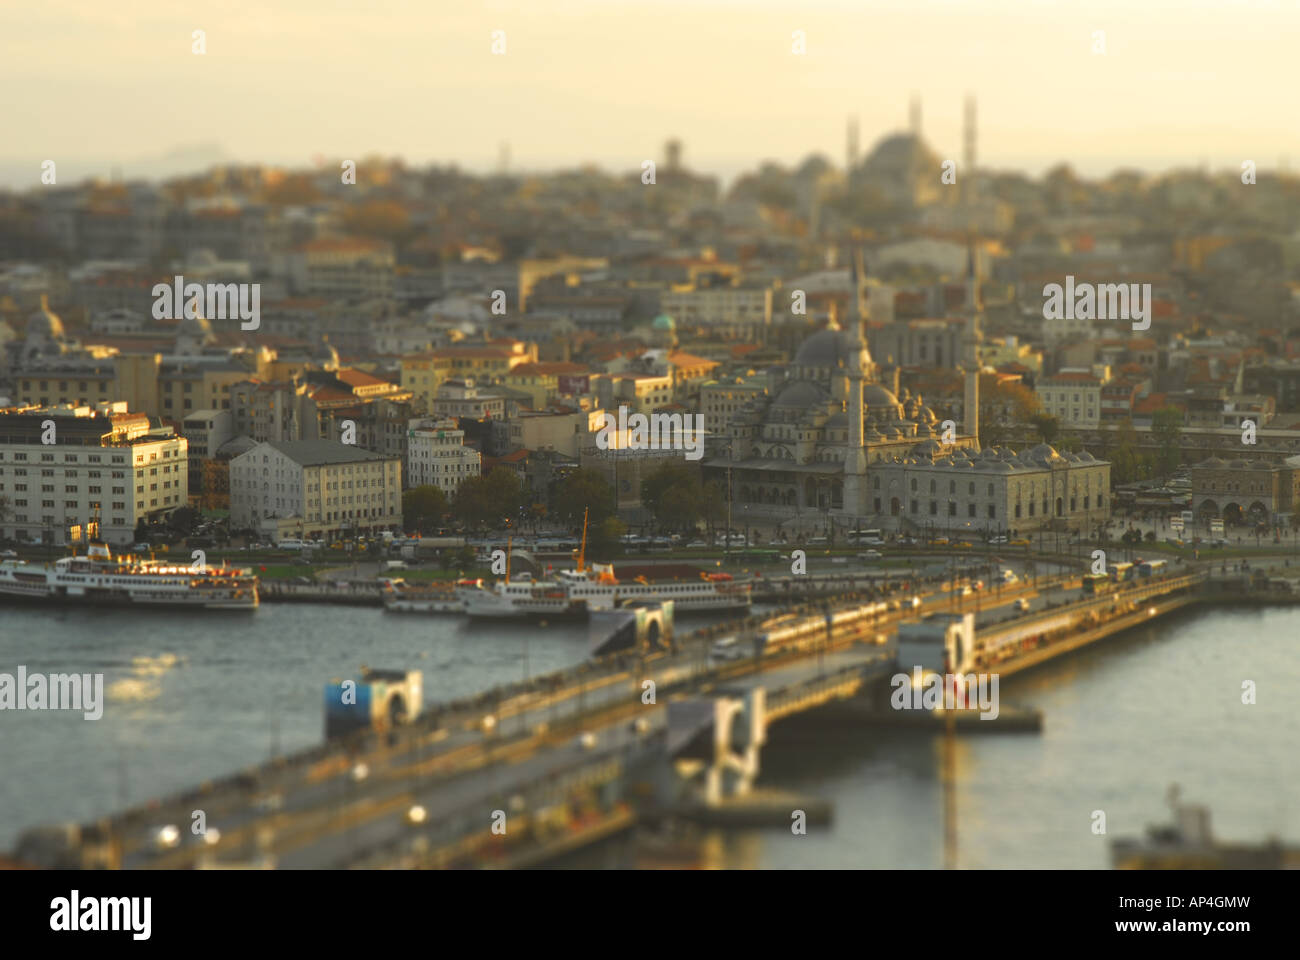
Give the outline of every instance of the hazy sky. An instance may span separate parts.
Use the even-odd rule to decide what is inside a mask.
[[[508,140],[515,168],[547,168],[589,161],[624,170],[659,157],[668,135],[682,139],[688,166],[728,174],[766,159],[796,161],[815,149],[842,163],[846,117],[858,116],[864,152],[882,135],[905,126],[910,95],[922,97],[924,134],[941,157],[960,160],[962,99],[968,91],[978,96],[980,163],[1038,171],[1064,159],[1090,175],[1127,165],[1148,169],[1202,164],[1237,168],[1245,158],[1271,169],[1289,153],[1300,163],[1296,98],[1300,5],[1294,0],[736,0],[221,0],[191,3],[175,0],[0,0],[0,183],[38,184],[40,160],[55,159],[61,171],[118,163],[128,177],[143,170],[142,160],[198,144],[219,149],[211,158],[306,165],[319,156],[357,159],[374,153],[488,169]],[[506,55],[491,54],[491,31],[506,31]],[[206,55],[190,52],[194,29],[206,30]],[[791,54],[793,31],[806,31],[807,54]],[[1095,30],[1105,30],[1106,55],[1092,54]]]

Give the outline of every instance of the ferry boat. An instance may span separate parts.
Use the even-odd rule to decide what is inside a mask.
[[[257,578],[240,570],[210,566],[176,565],[128,557],[114,558],[105,543],[91,543],[85,555],[63,557],[51,563],[28,563],[10,559],[0,562],[0,598],[65,603],[218,609],[255,609],[259,603]]]
[[[651,581],[642,576],[630,581],[619,580],[610,564],[594,564],[586,571],[580,563],[579,569],[560,571],[554,579],[533,580],[526,575],[485,586],[457,589],[456,593],[469,617],[520,617],[583,618],[593,611],[615,610],[635,601],[673,601],[678,614],[747,608],[751,605],[752,580],[737,581],[725,573],[701,573],[698,580]]]
[[[464,604],[457,596],[454,588],[418,588],[408,584],[402,578],[389,578],[382,581],[384,606],[387,611],[413,613],[439,613],[464,614]],[[481,586],[482,580],[463,580],[458,582],[457,587]]]
[[[642,574],[622,581],[617,577],[611,564],[594,564],[588,569],[585,562],[588,517],[584,512],[584,523],[576,569],[559,571],[553,578],[534,580],[526,573],[510,578],[510,541],[507,542],[506,577],[488,586],[477,580],[469,585],[458,585],[455,594],[470,618],[518,618],[585,619],[593,612],[614,610],[638,602],[673,602],[677,614],[749,608],[752,597],[752,580],[737,581],[729,574],[717,572],[711,573],[692,568],[647,567]],[[678,574],[674,579],[649,579],[656,573],[670,576]]]

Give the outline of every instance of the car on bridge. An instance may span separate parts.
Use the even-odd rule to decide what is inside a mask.
[[[871,550],[862,551],[856,554],[856,559],[865,561],[878,560],[883,559],[883,555],[879,550],[869,549]]]
[[[745,655],[738,636],[734,635],[729,635],[714,642],[710,648],[709,659],[716,661],[731,661],[742,659]]]
[[[1029,540],[1024,538],[1017,538],[1009,541],[1009,545],[1016,546],[1030,546],[1031,544]]]
[[[1022,597],[1017,599],[1014,604],[1014,609],[1018,612],[1028,612],[1031,608],[1030,603],[1028,599]]]

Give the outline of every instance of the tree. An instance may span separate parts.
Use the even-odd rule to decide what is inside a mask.
[[[1111,478],[1113,484],[1130,483],[1138,477],[1138,456],[1137,451],[1138,437],[1131,420],[1126,420],[1118,432],[1118,444],[1114,452],[1110,457],[1112,464]]]
[[[405,492],[402,497],[403,524],[406,531],[419,530],[438,525],[448,512],[449,502],[442,489],[433,485],[421,485]]]
[[[583,522],[584,511],[588,512],[588,524],[591,529],[595,529],[616,513],[615,491],[599,472],[588,468],[577,469],[565,479],[557,483],[552,494],[551,513],[574,528]]]
[[[701,515],[708,531],[710,542],[712,542],[715,525],[725,522],[726,510],[726,496],[725,481],[715,479],[703,484],[701,502]]]
[[[167,525],[174,531],[181,533],[188,533],[199,518],[199,512],[187,506],[183,506],[173,511],[167,518]]]
[[[618,552],[620,539],[626,532],[626,525],[615,516],[608,516],[598,525],[594,528],[594,532],[589,534],[588,540],[591,551],[594,555],[608,557]]]
[[[697,480],[692,482],[676,484],[665,491],[660,501],[660,509],[656,515],[661,528],[678,532],[696,530],[703,506],[703,493]]]
[[[1182,411],[1174,407],[1164,407],[1154,412],[1152,420],[1152,437],[1158,447],[1155,459],[1155,466],[1159,474],[1163,475],[1171,473],[1182,463],[1181,431],[1183,419]]]
[[[1045,413],[1031,416],[1028,421],[1034,426],[1038,433],[1042,443],[1052,444],[1060,431],[1060,423],[1057,417]]]
[[[513,523],[518,517],[525,501],[525,492],[516,472],[507,468],[498,468],[485,475],[463,481],[458,488],[452,502],[453,514],[469,527],[495,528]]]
[[[661,529],[678,530],[694,530],[704,510],[704,492],[698,475],[681,463],[671,462],[662,465],[642,480],[642,503],[653,513]]]
[[[1040,403],[1036,394],[1022,383],[1002,380],[995,374],[980,374],[980,437],[983,447],[1002,445],[1011,434],[1009,427],[1030,422],[1032,417],[1042,412]]]

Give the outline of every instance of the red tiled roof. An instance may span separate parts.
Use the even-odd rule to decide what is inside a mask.
[[[717,362],[695,355],[682,351],[676,351],[668,354],[668,361],[677,366],[718,366]]]
[[[387,382],[362,371],[352,368],[341,368],[334,373],[337,379],[353,387],[360,387],[387,384]]]

